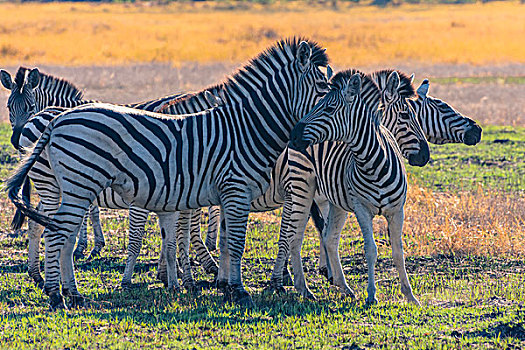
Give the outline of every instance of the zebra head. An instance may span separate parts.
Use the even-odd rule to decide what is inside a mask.
[[[21,67],[17,72],[14,82],[9,73],[4,70],[0,70],[0,77],[3,86],[11,91],[8,98],[7,107],[9,111],[9,117],[13,133],[11,139],[13,146],[18,149],[18,141],[23,128],[27,122],[37,111],[37,104],[35,91],[40,81],[40,74],[37,68],[31,70]]]
[[[327,57],[325,53],[325,49],[320,49],[316,43],[304,41],[301,41],[298,45],[293,63],[291,69],[299,74],[299,78],[296,82],[296,86],[292,88],[290,102],[292,103],[291,108],[293,115],[297,118],[296,121],[309,112],[322,97],[329,91],[328,80],[327,75],[332,75],[332,70],[327,63]],[[327,66],[327,74],[323,73],[320,68],[322,66]]]
[[[366,118],[366,114],[373,115],[368,107],[362,100],[360,95],[362,86],[361,75],[358,73],[352,75],[349,79],[342,73],[337,74],[334,78],[331,89],[295,127],[292,132],[290,144],[290,148],[300,151],[304,151],[310,145],[327,141],[337,141],[350,142],[359,138],[362,131],[357,121]],[[379,125],[379,119],[375,121]]]
[[[416,112],[419,121],[429,142],[436,144],[455,143],[463,143],[467,145],[475,145],[481,141],[482,128],[473,120],[462,115],[447,103],[441,100],[428,95],[429,85],[429,80],[425,78],[417,90],[417,100],[408,100]]]
[[[381,91],[381,101],[383,109],[383,113],[381,119],[382,125],[386,127],[394,136],[403,156],[407,159],[410,165],[415,166],[423,166],[427,164],[430,158],[430,153],[425,134],[418,121],[414,110],[410,105],[409,98],[414,96],[414,89],[412,85],[412,81],[413,77],[409,77],[399,71],[393,70],[383,70],[371,74],[372,79],[377,83]]]

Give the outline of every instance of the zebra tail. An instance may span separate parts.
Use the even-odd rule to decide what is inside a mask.
[[[24,199],[19,197],[20,188],[28,179],[28,174],[32,167],[35,163],[46,146],[49,142],[54,123],[51,122],[46,128],[35,146],[31,152],[28,152],[29,155],[23,161],[16,171],[7,179],[5,189],[8,193],[8,197],[20,212],[20,215],[26,216],[40,224],[56,231],[57,227],[52,218],[39,213],[36,209],[32,207],[30,202]],[[13,220],[14,225],[15,220]]]
[[[311,217],[314,223],[314,225],[319,233],[322,234],[323,231],[325,226],[325,221],[323,217],[319,207],[314,200],[311,207],[310,212]]]
[[[22,227],[25,222],[27,216],[23,214],[21,210],[17,208],[15,214],[11,223],[11,226],[13,230],[18,230]],[[31,203],[31,184],[29,178],[26,178],[22,190],[22,201],[27,205]]]

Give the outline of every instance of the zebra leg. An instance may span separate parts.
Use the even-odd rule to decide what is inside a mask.
[[[87,229],[88,221],[87,223],[88,214],[87,212],[83,220],[78,239],[77,247],[74,252],[74,259],[77,260],[83,259],[85,257],[84,252],[87,247],[88,242],[87,233]]]
[[[210,254],[208,249],[202,240],[201,233],[200,225],[201,219],[201,209],[197,209],[192,211],[190,230],[191,245],[196,251],[198,259],[204,269],[207,273],[212,274],[216,276],[218,272],[218,266],[214,258]]]
[[[94,235],[94,247],[90,253],[88,260],[92,259],[99,256],[101,251],[105,245],[105,240],[100,221],[100,215],[98,205],[92,204],[89,210],[89,214],[92,224]]]
[[[180,291],[180,286],[178,281],[177,268],[177,261],[176,257],[177,249],[176,225],[178,220],[179,212],[173,213],[158,213],[159,223],[162,236],[165,237],[165,248],[163,254],[166,261],[167,269],[167,288],[170,290]]]
[[[192,216],[196,210],[188,210],[179,211],[178,220],[174,219],[177,223],[175,227],[176,235],[176,241],[183,271],[182,278],[183,286],[192,293],[195,291],[195,282],[193,278],[189,254],[190,236],[190,228]],[[200,209],[197,216],[200,224]],[[175,217],[178,215],[172,215]]]
[[[313,199],[313,195],[308,198],[308,193],[304,193],[299,203],[296,199],[293,202],[293,207],[290,218],[290,225],[293,232],[290,248],[293,273],[294,275],[294,286],[301,296],[305,298],[314,300],[315,298],[313,294],[307,286],[304,274],[301,256],[301,249],[304,237],[304,234],[309,217],[308,213]]]
[[[321,229],[315,225],[316,229],[318,232],[320,240],[319,269],[320,274],[328,279],[329,283],[333,285],[333,278],[331,268],[328,260],[327,259],[327,249],[324,243],[324,236],[326,232],[326,228]],[[316,196],[315,201],[323,218],[328,218],[330,208],[330,204],[327,199],[322,200]]]
[[[73,254],[73,250],[75,246],[78,230],[80,230],[82,225],[86,223],[87,212],[75,233],[69,235],[66,240],[60,253],[60,266],[62,282],[62,295],[69,298],[69,307],[73,308],[84,307],[84,298],[78,291],[74,275]]]
[[[251,297],[244,287],[242,282],[241,271],[241,262],[244,251],[248,218],[250,211],[250,204],[251,200],[248,188],[239,188],[239,183],[221,191],[221,210],[223,210],[226,230],[221,232],[221,242],[224,235],[227,237],[227,247],[230,263],[229,270],[229,288],[232,293],[232,298],[235,303],[244,307],[252,308],[254,304]]]
[[[207,249],[211,252],[217,250],[217,239],[219,226],[220,216],[220,206],[209,206],[208,209],[208,231],[205,242]]]
[[[43,227],[34,221],[29,219],[28,222],[28,275],[32,278],[39,288],[42,288],[44,284],[44,280],[40,273],[39,250]],[[37,207],[37,209],[40,213],[42,210],[42,206],[40,202]]]
[[[285,198],[285,202],[283,208],[279,238],[278,247],[278,254],[274,265],[274,269],[272,273],[270,285],[270,289],[275,291],[278,293],[284,293],[285,291],[283,285],[284,269],[289,273],[287,267],[287,263],[289,259],[289,243],[292,236],[290,220],[291,218],[291,213],[293,208],[291,196],[288,193]]]
[[[228,241],[224,209],[223,207],[220,207],[220,229],[221,233],[219,237],[219,246],[220,250],[219,265],[219,271],[217,277],[217,289],[224,293],[225,300],[229,300],[231,296],[228,284],[230,271],[230,259],[228,245]]]
[[[128,255],[121,285],[123,289],[130,288],[132,287],[132,277],[136,262],[140,252],[143,241],[145,230],[145,225],[149,215],[149,211],[131,206],[129,210],[129,232]],[[163,241],[164,243],[164,236]]]
[[[412,290],[406,271],[402,243],[402,231],[404,219],[404,213],[402,209],[392,215],[387,215],[389,237],[392,247],[393,260],[399,275],[401,284],[401,290],[408,301],[420,307],[420,304],[416,297],[413,295]]]
[[[65,308],[62,296],[60,293],[60,277],[62,277],[63,290],[66,295],[73,297],[73,304],[79,305],[83,302],[83,298],[78,291],[74,274],[72,255],[74,243],[76,239],[76,235],[82,223],[86,213],[93,199],[91,193],[87,196],[83,196],[79,192],[78,197],[71,197],[63,190],[62,202],[54,217],[55,222],[61,227],[57,230],[53,230],[46,228],[44,233],[46,244],[45,284],[44,289],[47,295],[49,295],[52,309],[61,308]],[[84,199],[84,205],[79,204],[79,198],[86,198],[90,198],[88,200]]]
[[[158,261],[157,274],[157,280],[163,282],[165,287],[167,288],[168,281],[167,276],[167,263],[166,259],[167,241],[166,233],[165,232],[161,230],[161,250]],[[160,220],[159,222],[159,228],[160,226]]]
[[[341,289],[341,292],[354,298],[355,296],[354,292],[348,286],[344,275],[340,260],[339,251],[340,235],[345,223],[348,213],[344,210],[331,204],[327,220],[327,225],[325,229],[325,233],[323,238],[322,247],[326,249],[327,257],[327,261],[329,261],[332,268],[333,278],[333,284]]]
[[[367,262],[368,274],[368,281],[366,305],[377,304],[377,300],[375,296],[376,292],[375,279],[375,267],[377,260],[377,246],[374,239],[373,232],[373,224],[372,222],[373,216],[371,212],[357,200],[354,200],[354,212],[363,235],[364,241],[365,257]]]

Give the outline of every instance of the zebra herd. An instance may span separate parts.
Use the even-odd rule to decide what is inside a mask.
[[[1,71],[1,84],[12,91],[7,103],[13,131],[11,143],[27,157],[7,182],[8,196],[18,209],[12,227],[20,229],[26,215],[29,219],[28,273],[47,293],[52,308],[65,308],[64,297],[68,298],[70,307],[83,306],[84,299],[77,289],[72,256],[82,257],[86,244],[86,217],[91,216],[96,241],[91,256],[97,255],[105,243],[98,215],[98,207],[130,210],[128,256],[121,286],[128,288],[144,234],[144,225],[150,212],[157,213],[162,239],[158,275],[168,288],[179,289],[178,264],[182,270],[182,285],[192,291],[196,288],[189,257],[190,242],[206,271],[215,275],[217,288],[237,304],[250,307],[253,303],[242,282],[241,265],[249,213],[283,208],[278,251],[270,283],[271,289],[281,292],[289,274],[287,264],[291,258],[294,288],[304,297],[313,298],[304,278],[300,253],[306,223],[311,216],[320,235],[320,271],[345,294],[353,295],[342,271],[338,250],[341,232],[349,211],[355,213],[364,238],[368,273],[367,303],[376,303],[374,272],[377,255],[371,220],[376,215],[386,216],[394,263],[401,279],[401,290],[409,302],[420,304],[413,293],[406,273],[401,239],[407,184],[403,158],[414,166],[424,166],[430,158],[427,140],[435,144],[454,143],[477,144],[481,138],[481,128],[472,120],[463,116],[446,103],[428,95],[429,83],[425,78],[416,92],[412,78],[396,70],[384,70],[368,74],[350,69],[333,74],[325,49],[315,42],[301,38],[279,40],[222,82],[195,93],[177,94],[146,102],[122,106],[84,100],[80,91],[67,81],[21,67],[13,80],[7,72]],[[205,242],[201,239],[200,220],[202,207],[210,207],[210,228]],[[40,274],[38,253],[43,225],[45,241],[45,281]],[[30,205],[30,178],[41,201],[35,209]],[[218,225],[220,256],[218,265],[210,253],[216,246]]]

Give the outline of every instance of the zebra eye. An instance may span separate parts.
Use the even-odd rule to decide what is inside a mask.
[[[331,106],[327,106],[326,108],[325,106],[325,112],[329,114],[333,113],[335,111],[335,107]]]
[[[320,82],[319,84],[318,82],[318,87],[322,90],[328,90],[329,88],[328,84],[325,82]]]

